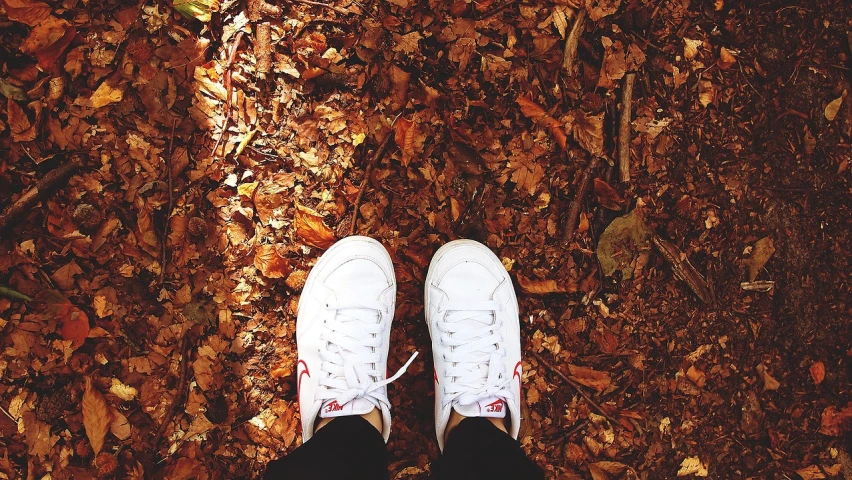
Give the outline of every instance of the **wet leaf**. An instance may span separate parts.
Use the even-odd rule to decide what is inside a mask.
[[[633,278],[634,262],[641,253],[650,249],[651,232],[645,224],[636,208],[628,214],[617,218],[604,230],[597,247],[597,254],[604,275],[610,276],[617,270],[621,270],[623,279]]]

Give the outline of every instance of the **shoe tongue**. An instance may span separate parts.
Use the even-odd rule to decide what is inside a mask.
[[[329,418],[354,415],[362,415],[368,413],[375,407],[371,402],[363,398],[356,398],[342,405],[334,399],[324,401],[321,408],[320,413],[320,418]]]
[[[455,404],[453,408],[460,414],[467,417],[505,418],[507,406],[503,400],[497,397],[487,397],[468,405]]]

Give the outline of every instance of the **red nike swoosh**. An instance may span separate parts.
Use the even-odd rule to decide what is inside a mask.
[[[523,369],[521,360],[515,366],[513,370],[514,370],[513,377],[517,377],[519,382],[519,397],[522,397],[522,373]]]
[[[303,365],[304,369],[299,373],[297,384],[297,396],[299,395],[301,382],[302,380],[302,375],[303,375],[307,374],[310,378],[310,375],[308,367],[305,361],[303,360],[299,360],[297,364],[297,370],[299,364]]]

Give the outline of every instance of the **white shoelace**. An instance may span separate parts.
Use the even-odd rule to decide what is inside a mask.
[[[382,343],[381,335],[385,328],[379,322],[380,315],[389,313],[386,306],[378,302],[338,302],[325,305],[327,309],[336,312],[329,329],[320,337],[327,347],[320,351],[321,364],[320,370],[328,374],[319,378],[319,385],[326,388],[317,394],[316,398],[322,400],[335,399],[341,406],[357,398],[364,398],[380,410],[382,405],[389,409],[389,402],[386,392],[381,388],[402,376],[419,352],[414,353],[404,365],[391,378],[380,380],[386,374],[375,369],[381,358],[379,351]]]
[[[469,405],[489,397],[497,397],[505,400],[511,398],[510,381],[506,374],[505,362],[506,350],[498,345],[502,345],[501,324],[494,313],[503,309],[497,301],[460,302],[447,301],[438,308],[439,315],[446,312],[444,319],[436,323],[440,333],[440,342],[447,347],[443,355],[447,365],[445,375],[456,380],[442,384],[444,391],[444,404],[457,403],[461,405]]]

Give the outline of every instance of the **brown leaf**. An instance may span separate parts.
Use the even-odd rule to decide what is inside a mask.
[[[521,109],[522,114],[539,125],[547,128],[549,132],[557,143],[563,150],[567,150],[567,136],[564,130],[564,125],[554,118],[548,115],[544,109],[532,100],[523,96],[519,96],[517,102]]]
[[[622,41],[614,41],[607,37],[602,37],[601,42],[605,50],[597,86],[609,89],[616,87],[616,81],[623,78],[628,69],[627,60],[627,55]],[[641,59],[636,59],[633,61],[638,61]],[[644,57],[640,60],[644,61]]]
[[[297,235],[307,244],[323,249],[329,248],[337,240],[332,230],[324,224],[322,217],[318,212],[308,207],[297,204],[294,223]]]
[[[31,141],[35,139],[37,133],[35,128],[22,108],[10,97],[7,100],[7,117],[13,141],[20,142]]]
[[[756,370],[760,376],[763,382],[764,390],[776,390],[780,387],[780,383],[773,377],[768,373],[764,364],[757,364]]]
[[[824,114],[826,118],[829,122],[833,121],[836,117],[838,113],[846,95],[846,91],[845,90],[841,96],[833,100],[827,105],[825,109]]]
[[[593,21],[597,21],[616,12],[621,4],[621,0],[585,0],[585,6],[589,14],[589,18]]]
[[[30,31],[28,36],[21,45],[21,51],[28,54],[34,54],[41,68],[46,69],[53,66],[69,45],[76,35],[76,29],[68,21],[51,16],[48,16]]]
[[[113,420],[110,425],[110,431],[118,440],[123,441],[131,437],[131,426],[127,418],[118,409],[113,409]]]
[[[529,279],[518,273],[517,278],[519,286],[527,293],[534,294],[565,293],[572,293],[577,291],[577,283],[572,283],[560,286],[555,280],[549,279],[542,280],[536,279]]]
[[[571,374],[571,378],[582,385],[595,389],[599,393],[609,387],[611,383],[611,378],[609,373],[594,370],[590,368],[569,364],[568,366]]]
[[[33,2],[26,0],[4,0],[6,14],[9,20],[24,23],[29,26],[34,27],[49,16],[51,12],[50,6],[42,2]]]
[[[269,244],[264,245],[260,245],[255,252],[254,265],[266,278],[282,278],[288,275],[291,270],[290,264],[287,259],[278,254],[278,245]]]
[[[721,47],[720,52],[720,56],[717,62],[717,64],[721,70],[726,70],[736,63],[736,59],[730,51],[724,47]]]
[[[848,402],[839,412],[834,405],[828,407],[822,412],[820,433],[830,436],[839,436],[844,435],[852,429],[852,402]]]
[[[594,178],[594,193],[599,204],[604,207],[611,210],[621,210],[625,202],[623,198],[607,183],[599,178]]]
[[[604,112],[597,115],[586,114],[584,112],[575,119],[573,128],[575,140],[586,150],[595,157],[604,157],[604,143],[603,126]]]
[[[607,461],[602,461],[589,464],[589,469],[593,480],[613,480],[622,478],[622,476],[628,468],[628,466],[619,462]]]
[[[769,237],[764,237],[757,241],[755,244],[750,258],[742,262],[749,268],[749,281],[753,283],[758,275],[760,270],[764,267],[775,251],[773,239]]]
[[[399,147],[402,154],[402,164],[407,167],[415,154],[414,147],[416,130],[414,121],[403,118],[399,118],[394,126],[394,141]]]
[[[686,377],[696,385],[700,388],[703,388],[706,382],[706,377],[704,372],[692,365],[689,368],[686,373]]]
[[[281,228],[284,224],[284,206],[290,196],[286,192],[295,185],[296,174],[292,172],[286,173],[277,173],[270,177],[261,181],[259,186],[255,190],[253,199],[257,215],[261,222],[265,226],[273,226],[273,228]]]
[[[56,270],[51,276],[51,278],[62,290],[71,290],[74,286],[74,276],[84,272],[74,260]]]
[[[94,452],[97,455],[103,447],[106,434],[113,420],[113,413],[103,394],[93,387],[91,379],[87,377],[85,383],[85,389],[82,401],[82,411],[84,427]]]
[[[817,386],[824,380],[825,376],[825,367],[822,361],[818,361],[811,365],[810,369],[809,369],[811,376],[814,381]]]

